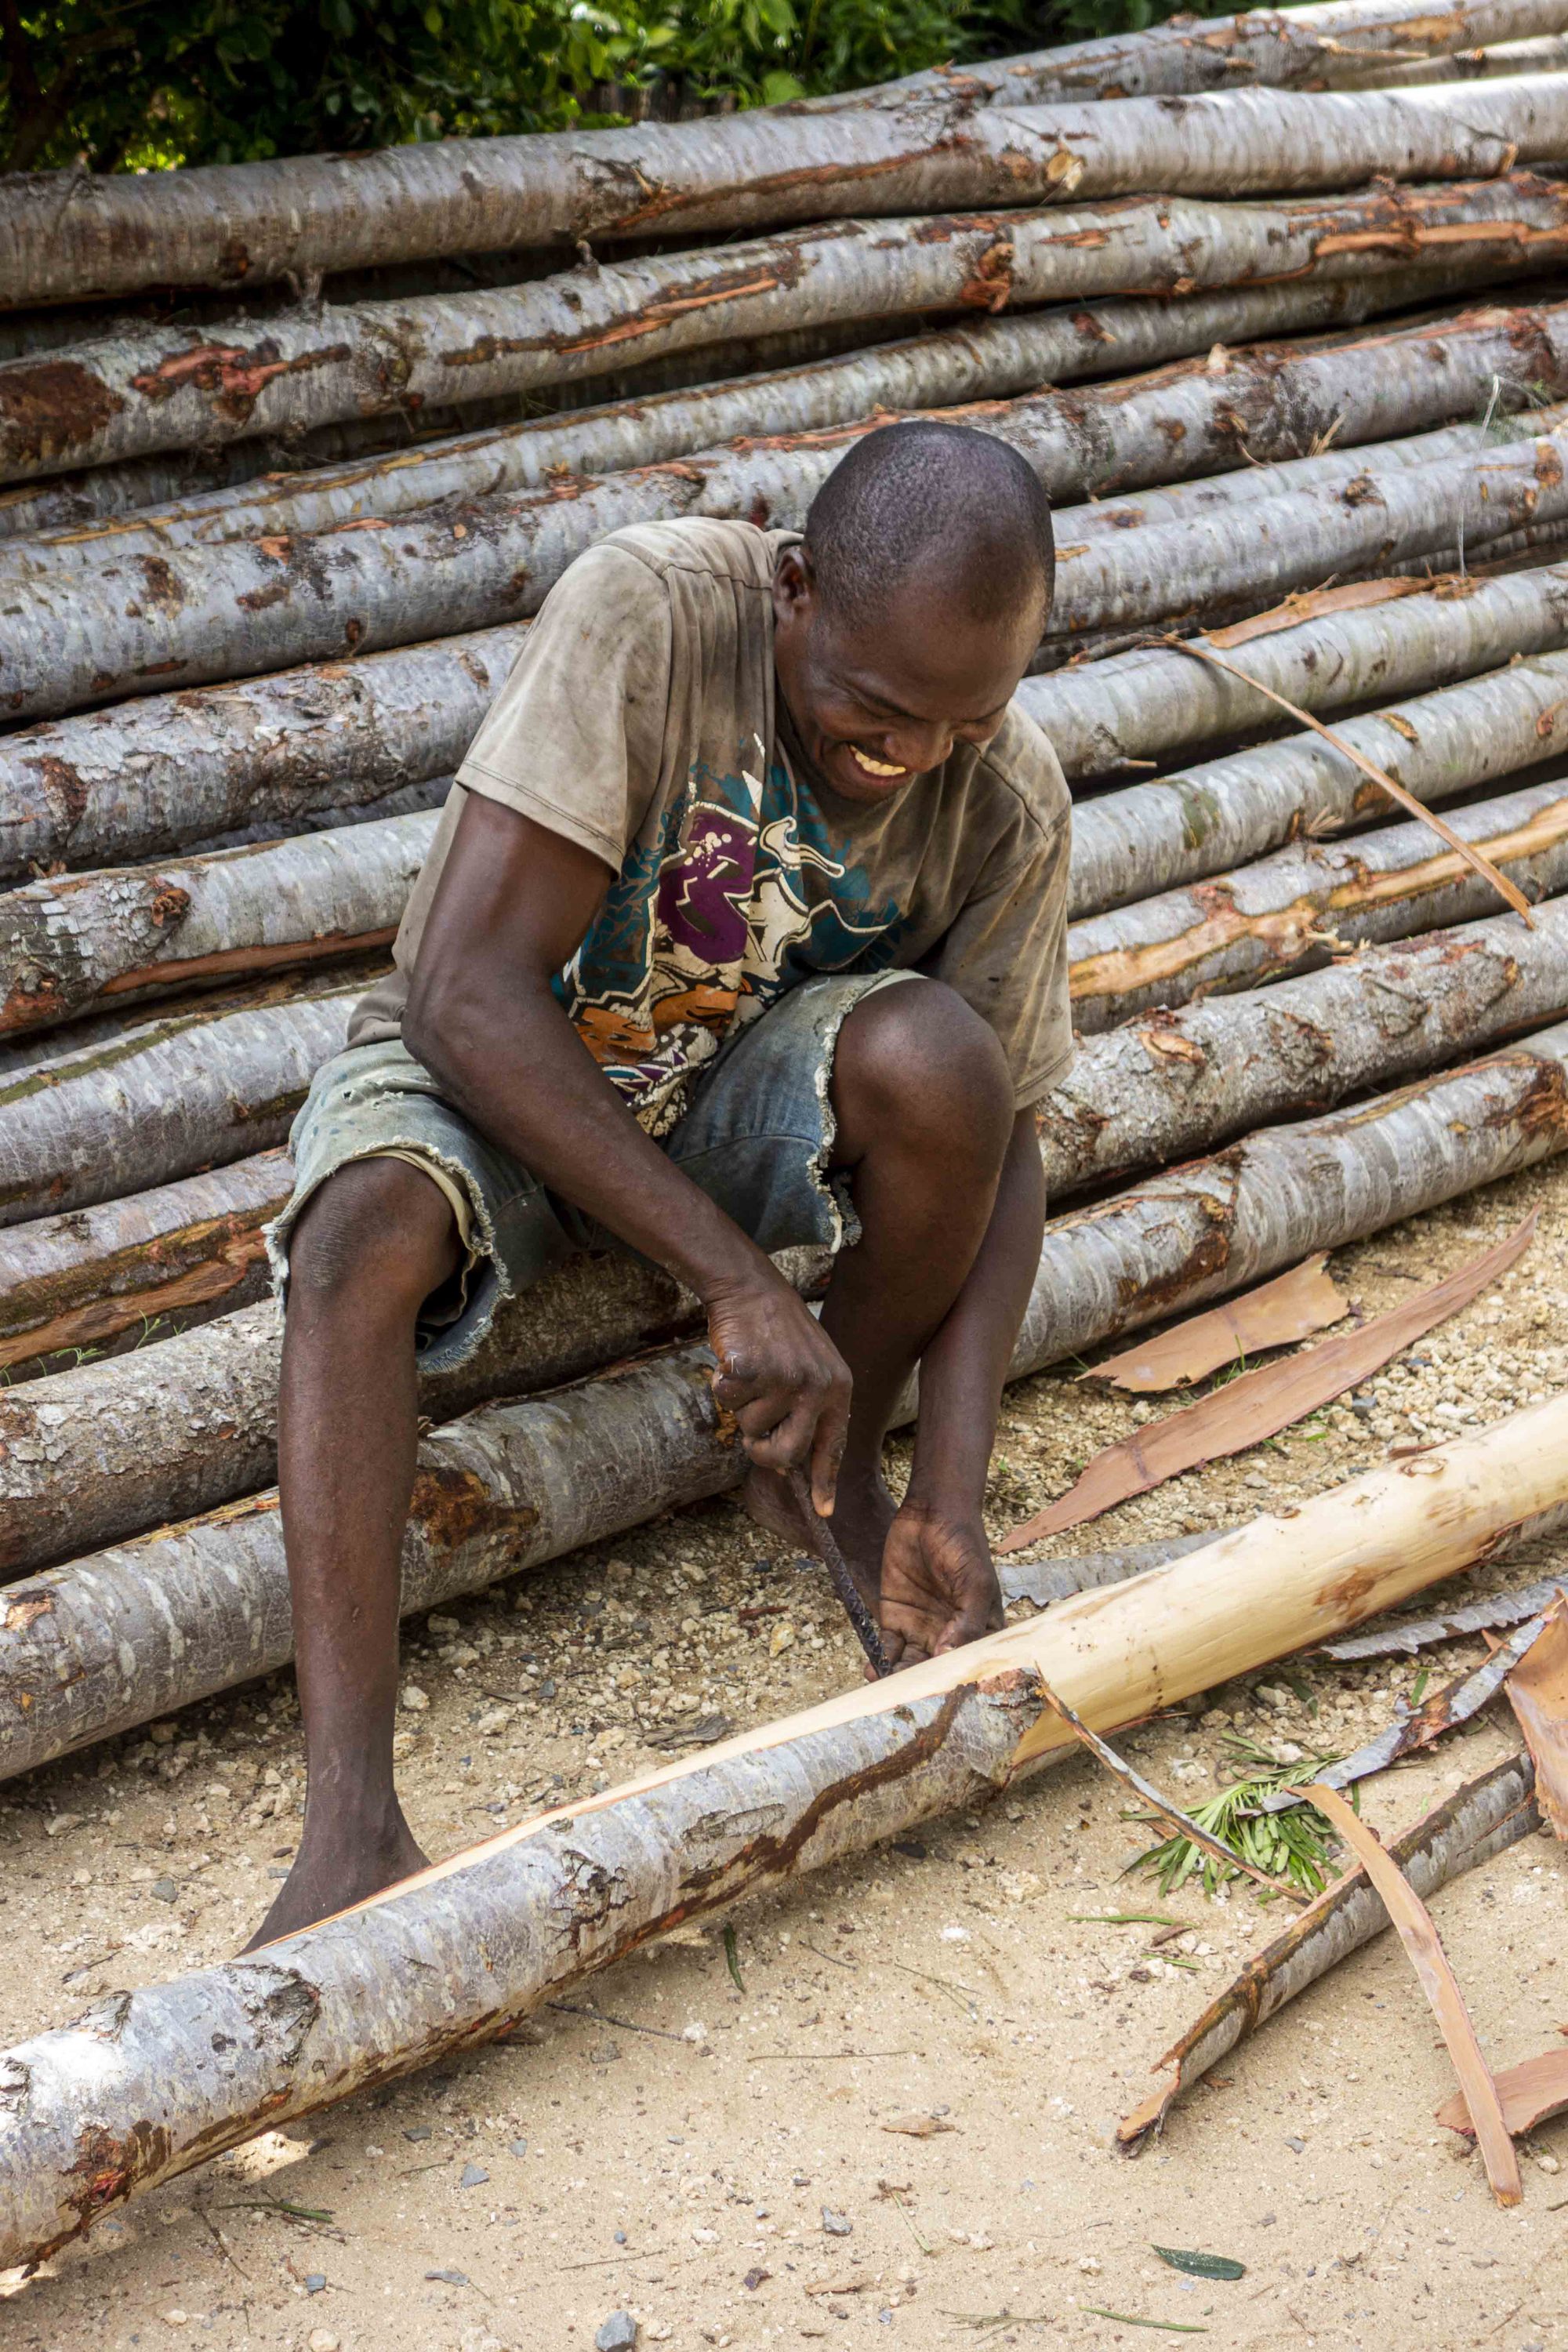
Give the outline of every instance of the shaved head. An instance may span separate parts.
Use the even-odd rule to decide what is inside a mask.
[[[913,420],[874,430],[852,446],[814,499],[805,524],[805,544],[825,614],[855,629],[877,626],[915,588],[973,623],[1000,625],[1032,612],[1043,630],[1054,582],[1054,546],[1048,501],[1037,476],[1017,451],[983,431],[932,420]]]

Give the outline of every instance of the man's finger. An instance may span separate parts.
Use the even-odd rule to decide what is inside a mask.
[[[816,1406],[809,1400],[797,1400],[794,1406],[770,1428],[754,1437],[745,1430],[746,1415],[739,1416],[745,1437],[749,1457],[759,1468],[784,1471],[804,1465],[816,1424]]]
[[[817,1420],[811,1456],[811,1481],[815,1506],[820,1516],[830,1517],[834,1508],[837,1475],[846,1444],[850,1405],[849,1396],[836,1390]]]

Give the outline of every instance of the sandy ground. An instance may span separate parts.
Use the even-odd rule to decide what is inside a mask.
[[[1431,2120],[1452,2079],[1433,2021],[1391,1935],[1308,1993],[1175,2113],[1163,2142],[1130,2162],[1109,2141],[1168,2042],[1282,1920],[1246,1891],[1212,1902],[1192,1885],[1168,1903],[1123,1867],[1146,1839],[1093,1763],[1074,1759],[1005,1801],[735,1914],[732,1977],[721,1920],[593,1979],[512,2041],[268,2137],[138,2204],[13,2292],[0,2324],[5,2344],[79,2352],[195,2344],[335,2352],[584,2352],[611,2314],[630,2313],[645,2345],[1142,2346],[1203,2333],[1218,2347],[1534,2352],[1568,2345],[1568,2118],[1527,2143],[1523,2207],[1497,2210],[1475,2158]],[[780,1558],[732,1505],[688,1511],[407,1628],[402,1772],[416,1832],[442,1856],[550,1798],[664,1759],[658,1738],[776,1715],[844,1685],[857,1662],[819,1571]],[[226,1955],[257,1918],[294,1844],[302,1790],[297,1704],[283,1676],[15,1785],[1,1801],[0,2032],[7,2041],[79,2013],[89,1997]],[[1562,1383],[1568,1286],[1568,1170],[1521,1178],[1339,1255],[1333,1267],[1369,1314],[1469,1256],[1540,1203],[1541,1235],[1516,1272],[1343,1408],[1058,1540],[1057,1550],[1224,1524],[1351,1476],[1398,1444],[1493,1419]],[[1495,2064],[1541,2050],[1568,2021],[1567,1853],[1535,1835],[1436,1898],[1441,1928]],[[1422,1661],[1353,1669],[1307,1661],[1230,1685],[1126,1738],[1128,1752],[1174,1795],[1196,1801],[1225,1778],[1224,1732],[1343,1751],[1389,1719]],[[1067,1370],[1012,1391],[999,1442],[992,1514],[998,1532],[1054,1492],[1139,1409],[1077,1386]],[[1429,1755],[1369,1785],[1367,1816],[1396,1828],[1518,1744],[1497,1707]],[[1247,2265],[1238,2283],[1184,2277],[1153,2246],[1215,2251]],[[1130,1910],[1191,1922],[1159,1955],[1149,1927],[1086,1916]],[[1483,1654],[1478,1642],[1430,1654],[1438,1679]],[[1489,1586],[1543,1572],[1511,1563]]]

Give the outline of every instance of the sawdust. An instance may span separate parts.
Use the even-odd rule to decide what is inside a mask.
[[[1087,1758],[982,1817],[960,1818],[734,1916],[737,1990],[721,1929],[689,1930],[582,1989],[513,2040],[263,2140],[107,2221],[9,2302],[6,2344],[64,2352],[199,2346],[387,2352],[585,2352],[608,2314],[634,2312],[644,2345],[1117,2346],[1159,2340],[1100,2311],[1205,2329],[1217,2347],[1442,2352],[1568,2347],[1566,2118],[1542,2126],[1523,2148],[1524,2204],[1500,2214],[1466,2144],[1434,2121],[1453,2077],[1394,1937],[1339,1969],[1224,2067],[1135,2163],[1111,2152],[1114,2120],[1158,2053],[1281,1918],[1244,1892],[1163,1903],[1119,1872],[1146,1837]],[[405,1676],[429,1702],[400,1715],[401,1769],[416,1831],[437,1856],[479,1838],[541,1798],[616,1780],[679,1744],[824,1696],[860,1671],[823,1571],[787,1561],[728,1502],[686,1511],[407,1628]],[[0,2032],[7,2042],[79,2013],[93,1997],[230,1952],[263,1909],[297,1837],[302,1776],[292,1685],[281,1676],[0,1790]],[[1556,1390],[1568,1370],[1568,1170],[1534,1171],[1334,1255],[1331,1269],[1368,1316],[1401,1302],[1542,1205],[1536,1246],[1503,1283],[1347,1401],[1252,1453],[1178,1479],[1097,1522],[1096,1539],[1124,1542],[1236,1521]],[[1568,2013],[1568,1853],[1534,1836],[1436,1898],[1434,1912],[1494,2067],[1538,2052]],[[1429,1664],[1435,1680],[1482,1658],[1479,1636],[1419,1657],[1266,1669],[1120,1741],[1178,1801],[1196,1801],[1226,1777],[1218,1736],[1232,1726],[1285,1750],[1359,1745]],[[1149,1406],[1076,1385],[1070,1364],[1009,1392],[990,1499],[996,1534],[1064,1489],[1089,1454],[1140,1424]],[[1367,1788],[1368,1818],[1396,1828],[1518,1744],[1504,1706]],[[1177,2274],[1152,2245],[1217,2252],[1247,2265],[1237,2283]],[[1191,1921],[1179,1934],[1074,1916],[1142,1910]],[[1467,1595],[1546,1572],[1513,1559],[1463,1582]]]

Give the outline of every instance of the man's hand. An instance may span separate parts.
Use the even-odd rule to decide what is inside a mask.
[[[710,1294],[707,1303],[710,1342],[719,1364],[712,1386],[717,1402],[735,1418],[752,1465],[780,1473],[808,1465],[816,1508],[824,1517],[831,1513],[850,1408],[852,1381],[842,1357],[796,1293],[779,1277]]]
[[[1000,1629],[1005,1622],[1001,1594],[981,1517],[944,1514],[921,1505],[906,1503],[896,1515],[884,1547],[879,1613],[886,1654],[894,1666],[908,1666]]]

